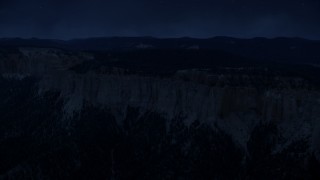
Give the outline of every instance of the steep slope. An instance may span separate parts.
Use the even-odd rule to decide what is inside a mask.
[[[219,66],[208,69],[191,68],[176,70],[165,76],[155,74],[116,64],[102,63],[97,67],[89,68],[84,72],[79,72],[74,69],[97,61],[93,53],[74,52],[49,48],[19,48],[17,49],[3,49],[0,54],[1,113],[0,158],[3,162],[0,167],[0,178],[25,179],[85,179],[89,178],[100,179],[177,179],[204,179],[208,177],[220,179],[315,179],[319,177],[320,129],[320,93],[317,85],[302,77],[281,74],[262,68],[265,72],[261,74],[261,67],[237,67]]]

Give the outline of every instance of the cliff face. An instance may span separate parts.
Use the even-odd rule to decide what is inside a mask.
[[[293,155],[292,159],[297,161],[296,167],[286,170],[288,173],[301,166],[307,178],[315,177],[298,159],[302,157],[306,162],[314,154],[318,156],[320,148],[320,92],[302,78],[277,76],[267,77],[238,74],[219,74],[196,69],[179,71],[169,77],[164,77],[127,73],[115,68],[107,73],[100,73],[93,71],[78,73],[72,70],[74,66],[87,62],[93,61],[93,56],[88,53],[68,52],[61,50],[52,49],[20,48],[17,52],[0,54],[0,70],[5,82],[23,82],[31,78],[35,79],[34,97],[42,97],[44,103],[62,105],[55,112],[49,113],[55,123],[60,122],[52,127],[51,133],[63,132],[69,134],[75,133],[79,122],[83,124],[98,123],[97,126],[108,126],[99,133],[120,133],[120,137],[130,134],[129,141],[145,146],[152,142],[135,139],[136,133],[144,133],[143,138],[153,138],[152,131],[158,134],[159,129],[148,129],[146,124],[164,122],[157,125],[166,134],[170,134],[170,143],[181,143],[181,154],[189,154],[189,159],[195,152],[191,144],[202,142],[202,140],[193,141],[194,137],[202,136],[200,132],[208,132],[204,126],[208,126],[216,135],[203,134],[203,139],[210,137],[220,139],[207,142],[207,145],[199,146],[199,154],[203,149],[214,148],[210,145],[217,144],[217,149],[223,143],[231,143],[234,150],[244,153],[230,159],[232,161],[239,157],[239,166],[244,166],[248,174],[239,171],[237,177],[255,178],[258,171],[250,173],[250,167],[257,163],[264,163],[266,158],[272,158],[276,164],[278,156],[289,161],[287,156],[290,151]],[[109,143],[106,156],[111,158],[106,160],[108,172],[104,177],[117,177],[117,171],[122,172],[124,167],[113,166],[115,156],[120,165],[124,160],[119,156],[127,144],[117,136],[112,135],[114,143]],[[22,168],[17,166],[4,175],[8,176],[14,176],[23,170],[30,161],[23,161]],[[77,151],[76,156],[81,156],[81,143],[77,145],[77,140],[70,140],[72,145],[71,149]],[[86,163],[79,157],[67,157],[80,162],[71,165],[73,170]],[[290,177],[289,175],[281,175],[270,169],[270,173],[279,179]],[[57,93],[50,103],[43,99],[48,97],[49,92]],[[191,131],[196,122],[202,127],[194,131],[200,135],[196,136]],[[87,132],[89,137],[95,129],[90,129],[79,134],[81,138]],[[140,123],[139,127],[146,127],[135,131],[129,129]],[[181,128],[175,131],[177,120],[181,120]],[[15,133],[9,132],[2,137],[15,137]],[[217,151],[227,157],[229,150]],[[183,138],[179,137],[186,129],[189,133]],[[258,81],[266,81],[260,83],[266,85],[261,87],[256,85]],[[92,137],[100,139],[102,135],[98,133]],[[299,178],[299,174],[294,174],[292,178]],[[114,154],[119,145],[118,156]],[[260,153],[262,148],[269,151]],[[41,172],[44,177],[48,174]],[[269,162],[262,169],[267,168]],[[13,89],[18,86],[9,86]],[[34,112],[39,108],[35,106]],[[159,142],[158,145],[166,145]],[[4,167],[2,173],[6,172]],[[159,151],[164,150],[159,147]]]
[[[60,76],[51,76],[42,81],[40,87],[44,90],[56,89],[61,92],[63,97],[67,99],[64,109],[67,117],[71,115],[75,112],[79,112],[85,102],[98,106],[104,106],[110,109],[116,113],[117,120],[121,122],[125,116],[128,107],[132,107],[139,108],[142,113],[153,111],[163,115],[166,119],[170,120],[176,117],[185,117],[185,123],[190,124],[197,120],[211,124],[217,123],[222,127],[244,146],[247,142],[254,127],[260,123],[274,123],[280,126],[285,137],[290,139],[299,138],[305,138],[311,135],[314,139],[319,135],[316,130],[320,121],[320,95],[317,91],[302,89],[256,89],[252,87],[214,87],[194,82],[186,82],[180,79],[176,78],[163,79],[154,77],[144,77],[133,75],[100,75],[92,73],[81,75],[71,73],[67,73]]]

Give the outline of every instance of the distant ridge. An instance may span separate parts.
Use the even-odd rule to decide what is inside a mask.
[[[17,38],[4,38],[0,39],[0,47],[29,47],[52,48],[56,48],[72,50],[99,51],[107,51],[122,50],[120,51],[143,49],[193,49],[191,50],[212,49],[227,52],[243,56],[243,57],[256,58],[263,60],[274,61],[278,61],[303,62],[320,64],[320,40],[309,40],[301,38],[289,38],[281,37],[269,39],[269,38],[258,37],[250,39],[244,39],[221,36],[204,39],[186,37],[178,38],[156,38],[147,36],[145,37],[100,37],[80,39],[65,40],[45,39],[41,39],[33,38],[29,39]]]
[[[220,36],[209,38],[193,38],[189,37],[173,38],[158,38],[149,36],[137,37],[116,37],[103,37],[83,38],[67,40],[51,39],[27,38],[0,38],[0,46],[45,46],[49,47],[51,46],[65,48],[76,48],[74,49],[82,48],[85,50],[98,50],[108,48],[129,48],[136,43],[148,43],[153,44],[155,48],[180,48],[184,45],[189,45],[197,43],[204,48],[210,49],[211,48],[216,48],[217,45],[230,44],[234,43],[247,44],[264,43],[273,44],[275,43],[279,45],[297,44],[304,43],[303,45],[310,44],[320,44],[320,40],[311,40],[295,37],[297,38],[291,38],[283,37],[271,38],[259,37],[244,39],[246,38],[236,38],[224,36]]]

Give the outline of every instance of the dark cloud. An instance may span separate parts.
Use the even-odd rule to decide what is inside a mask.
[[[19,36],[18,37],[67,38],[98,36],[143,36],[147,35],[164,37],[189,36],[197,37],[226,36],[246,37],[263,36],[271,37],[278,36],[298,36],[302,37],[320,39],[320,0],[220,0],[89,0],[4,0],[0,0],[0,36],[5,37]]]

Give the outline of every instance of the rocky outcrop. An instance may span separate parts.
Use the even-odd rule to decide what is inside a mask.
[[[168,77],[150,76],[144,76],[140,74],[127,74],[119,70],[106,74],[91,71],[81,74],[71,70],[73,66],[93,60],[93,56],[87,53],[66,52],[62,50],[50,49],[38,49],[22,48],[11,54],[1,55],[0,64],[0,71],[6,80],[23,81],[28,77],[36,78],[37,96],[42,96],[49,92],[55,92],[59,94],[58,99],[62,100],[60,116],[56,117],[69,128],[77,128],[72,125],[87,114],[89,122],[91,117],[94,123],[98,123],[94,119],[101,115],[98,111],[90,115],[85,113],[88,107],[102,109],[109,114],[100,120],[108,121],[117,124],[117,128],[124,129],[129,117],[133,116],[132,112],[136,113],[135,118],[156,122],[159,117],[165,120],[165,129],[167,133],[173,130],[172,126],[178,119],[182,119],[183,127],[187,129],[193,127],[195,123],[205,124],[217,132],[223,132],[221,141],[226,137],[230,137],[229,141],[241,149],[245,155],[240,155],[242,161],[254,156],[253,149],[265,148],[270,146],[269,154],[278,155],[287,151],[298,142],[305,142],[307,145],[301,155],[307,157],[311,154],[319,155],[320,145],[320,92],[302,78],[295,77],[267,76],[250,76],[243,74],[221,74],[200,70],[185,70],[176,72],[173,76]],[[146,114],[155,113],[155,117],[144,118]],[[259,147],[256,142],[267,142]],[[182,148],[188,148],[186,141]],[[274,124],[276,131],[271,130]],[[123,132],[130,134],[130,130]],[[115,151],[113,146],[111,155]],[[262,131],[266,134],[259,135]],[[218,135],[212,137],[221,137]]]

